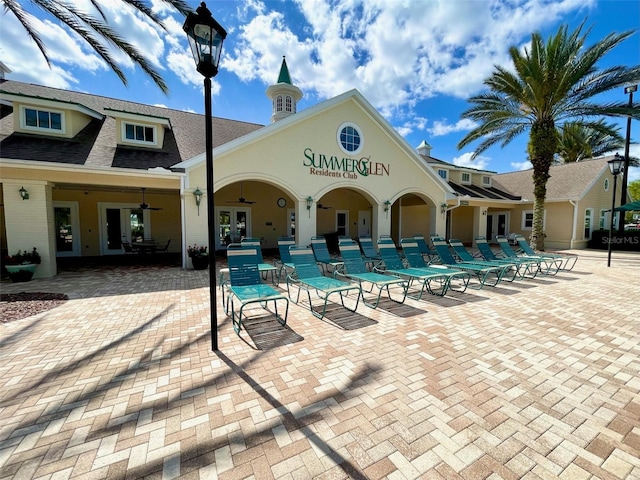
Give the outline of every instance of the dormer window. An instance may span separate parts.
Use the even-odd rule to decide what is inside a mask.
[[[64,117],[64,113],[61,111],[38,109],[27,107],[22,107],[21,127],[28,130],[36,130],[45,131],[48,133],[54,132],[59,133],[65,133]]]
[[[485,187],[491,187],[491,177],[487,175],[483,175],[485,176],[482,176],[482,185]]]
[[[448,171],[445,169],[438,169],[437,172],[439,176],[445,180],[447,180],[448,176]]]
[[[461,182],[464,184],[470,184],[471,182],[471,174],[466,172],[463,172],[461,175]]]
[[[123,122],[123,136],[127,141],[144,143],[147,144],[155,144],[156,133],[155,132],[155,127],[151,126],[138,124],[128,123]]]

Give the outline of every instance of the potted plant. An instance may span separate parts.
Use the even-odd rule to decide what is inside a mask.
[[[209,264],[209,254],[206,246],[200,246],[196,244],[192,246],[188,246],[188,256],[191,258],[193,267],[196,270],[203,270],[207,268]]]
[[[35,247],[30,251],[24,250],[26,251],[18,250],[17,254],[5,256],[3,263],[9,275],[10,279],[14,282],[25,282],[30,281],[33,276],[37,265],[41,263],[41,258]]]

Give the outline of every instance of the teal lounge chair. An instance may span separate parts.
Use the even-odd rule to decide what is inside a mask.
[[[509,267],[505,265],[487,266],[478,262],[457,262],[449,249],[449,247],[444,239],[435,236],[431,238],[432,243],[437,251],[441,263],[452,268],[457,268],[466,271],[477,278],[477,283],[469,286],[479,290],[485,286],[495,286],[499,284],[502,278]]]
[[[527,257],[540,258],[538,257],[562,260],[561,261],[560,270],[565,271],[571,271],[579,259],[577,255],[571,255],[555,254],[544,252],[535,252],[528,243],[523,235],[516,235],[515,239],[522,253]]]
[[[444,296],[449,289],[460,292],[464,292],[468,286],[469,278],[468,274],[458,270],[454,271],[444,268],[415,268],[405,265],[402,260],[393,241],[388,241],[381,239],[378,243],[378,249],[383,260],[381,266],[375,269],[377,272],[399,276],[409,280],[409,288],[415,284],[420,284],[420,290],[414,289],[418,294],[408,295],[412,299],[420,300],[425,291],[433,295]],[[452,279],[456,279],[457,284],[452,284]],[[421,259],[423,257],[418,253]]]
[[[540,262],[536,259],[527,259],[526,257],[516,258],[501,258],[496,255],[491,248],[487,240],[484,236],[477,236],[475,239],[476,245],[482,258],[488,261],[506,264],[516,264],[518,267],[518,274],[520,278],[535,278],[540,270]]]
[[[538,262],[540,273],[544,275],[556,275],[560,269],[562,262],[561,260],[541,257],[531,257],[519,256],[511,246],[507,238],[503,235],[497,235],[496,240],[507,259],[527,258]]]
[[[276,276],[278,269],[275,265],[264,262],[261,246],[261,242],[259,238],[247,237],[241,240],[241,244],[243,248],[255,248],[257,252],[259,270],[262,275],[262,278],[266,280],[270,275],[271,281],[274,285],[277,284]]]
[[[290,257],[289,248],[291,245],[295,245],[295,238],[288,236],[280,236],[277,241],[280,258],[274,262],[274,266],[279,269],[276,274],[279,280],[284,277],[285,279],[288,273],[294,269],[293,263]]]
[[[428,263],[430,263],[437,260],[438,255],[436,250],[429,247],[423,234],[417,234],[413,236],[413,238],[417,244],[420,252]]]
[[[448,242],[454,253],[457,257],[459,261],[469,263],[479,263],[490,267],[493,266],[504,266],[506,269],[502,279],[511,282],[517,278],[521,278],[519,274],[519,266],[514,262],[494,262],[486,260],[478,260],[468,251],[461,240],[457,239],[450,239]]]
[[[339,259],[332,257],[329,251],[325,237],[321,236],[316,236],[311,238],[311,248],[316,261],[321,268],[323,273],[333,273],[334,270],[341,267],[342,263]]]
[[[360,236],[358,240],[359,245],[366,264],[370,265],[370,270],[372,270],[381,262],[381,258],[379,253],[376,249],[372,239],[370,236]]]
[[[343,277],[358,283],[361,289],[365,305],[375,309],[378,305],[383,291],[386,291],[388,298],[394,302],[402,304],[406,298],[409,285],[409,281],[398,276],[388,275],[369,271],[365,262],[362,257],[359,246],[354,240],[340,240],[339,245],[340,253],[344,263],[341,269],[334,272],[334,277]],[[390,287],[400,287],[402,291],[402,299],[394,299],[391,294]],[[363,293],[370,293],[377,289],[377,297],[373,303],[367,301]],[[369,289],[364,288],[368,283]]]
[[[227,251],[230,281],[226,288],[228,293],[226,302],[222,298],[226,313],[231,316],[233,327],[238,336],[242,327],[244,310],[247,305],[258,303],[266,310],[268,303],[273,302],[275,316],[282,325],[286,324],[288,312],[289,298],[271,286],[261,282],[260,274],[258,266],[258,256],[256,250],[252,248],[233,248]],[[287,302],[284,317],[278,314],[278,303],[281,299]],[[236,303],[239,303],[239,308],[236,313]]]
[[[342,306],[355,313],[363,293],[359,284],[348,282],[325,276],[317,263],[311,248],[303,246],[293,245],[289,249],[292,262],[294,266],[294,271],[288,274],[286,282],[289,299],[298,304],[300,300],[301,291],[306,291],[308,300],[309,308],[313,315],[320,319],[324,318],[329,298],[332,294],[339,294]],[[311,290],[324,302],[320,313],[314,309],[311,297]],[[352,292],[357,293],[355,307],[350,308],[344,303],[344,298]],[[294,301],[292,297],[292,287],[297,287],[297,295]]]

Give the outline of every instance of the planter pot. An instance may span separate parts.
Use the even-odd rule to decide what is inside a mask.
[[[8,273],[11,280],[16,283],[21,282],[27,282],[31,280],[35,271],[37,264],[23,264],[21,265],[6,265],[5,267]]]
[[[198,257],[191,257],[192,263],[194,270],[203,270],[208,268],[209,264],[209,257],[207,256],[200,256]]]

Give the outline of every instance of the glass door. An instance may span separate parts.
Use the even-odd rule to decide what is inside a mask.
[[[128,241],[132,243],[141,241],[152,238],[151,233],[150,216],[145,214],[146,211],[128,204],[99,204],[100,222],[101,254],[105,255],[116,254],[123,254],[122,241]]]
[[[246,207],[218,207],[216,210],[216,231],[218,232],[216,238],[216,250],[224,250],[231,243],[238,243],[242,238],[251,236],[250,219],[250,208]]]
[[[56,238],[56,256],[60,257],[75,256],[80,256],[81,252],[81,246],[78,207],[78,202],[54,202],[54,215]]]

